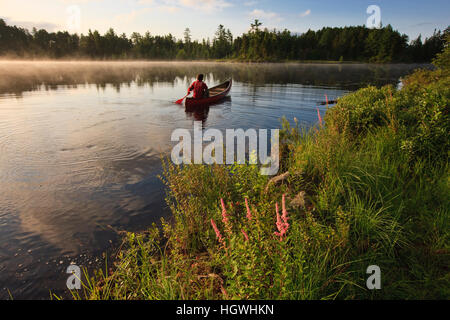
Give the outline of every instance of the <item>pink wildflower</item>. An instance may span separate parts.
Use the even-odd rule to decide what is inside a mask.
[[[285,205],[285,195],[283,195],[282,202],[282,215],[280,218],[279,212],[278,203],[276,203],[276,210],[277,220],[276,224],[278,231],[278,232],[273,233],[276,235],[280,237],[280,241],[282,241],[284,236],[288,230],[289,226],[288,222],[286,221],[289,219],[287,211]]]
[[[227,213],[223,199],[221,198],[222,213],[222,217],[223,217],[222,221],[226,224],[229,222]]]
[[[246,241],[250,240],[249,239],[248,235],[246,233],[242,228],[241,231],[242,232],[244,236]]]
[[[225,225],[225,229],[226,233],[231,234],[232,234],[232,230],[230,222],[228,218],[228,215],[226,209],[225,204],[222,198],[221,197],[222,215],[222,220]]]
[[[328,107],[328,101],[327,94],[325,94],[326,104]]]
[[[283,229],[283,224],[279,214],[279,210],[278,203],[276,203],[276,214],[277,220],[276,224],[277,228],[281,233]]]
[[[287,222],[288,218],[289,220],[288,214],[286,209],[285,200],[285,194],[283,194],[282,197],[282,217],[281,217],[284,222],[286,229],[290,226],[289,225]]]
[[[245,202],[247,211],[247,216],[248,220],[251,220],[252,218],[251,212],[249,207],[247,198],[245,198]]]
[[[216,236],[221,244],[223,242],[223,240],[222,236],[213,219],[211,219],[211,224],[216,234]]]
[[[318,117],[320,125],[321,127],[322,125],[322,120],[319,109],[317,108]]]

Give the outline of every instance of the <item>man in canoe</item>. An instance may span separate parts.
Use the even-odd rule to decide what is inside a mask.
[[[193,92],[193,98],[195,99],[208,97],[209,95],[209,91],[207,86],[203,81],[204,75],[202,74],[198,74],[197,76],[197,80],[193,82],[189,88],[188,89],[188,95],[192,90]]]

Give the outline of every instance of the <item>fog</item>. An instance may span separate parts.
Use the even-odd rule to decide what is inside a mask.
[[[232,76],[235,81],[254,84],[271,84],[297,83],[305,85],[326,86],[333,86],[336,82],[346,86],[350,89],[354,89],[366,83],[373,83],[377,79],[375,84],[380,85],[396,82],[400,75],[405,75],[405,68],[409,72],[421,65],[413,64],[406,65],[398,64],[383,65],[361,64],[309,64],[287,63],[283,64],[269,63],[256,64],[248,63],[232,63],[189,61],[176,62],[158,61],[97,61],[7,60],[0,60],[0,93],[10,93],[20,96],[24,91],[43,90],[54,90],[60,86],[75,87],[81,85],[95,85],[100,88],[104,87],[109,84],[115,86],[118,91],[122,85],[129,85],[134,82],[139,86],[147,85],[152,86],[156,83],[161,82],[175,84],[176,81],[189,81],[194,78],[197,73],[205,73],[207,82],[210,74],[214,73],[215,80],[222,81]]]

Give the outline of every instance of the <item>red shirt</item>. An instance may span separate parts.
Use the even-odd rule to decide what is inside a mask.
[[[202,98],[204,95],[208,87],[207,86],[203,81],[202,81],[197,80],[193,82],[189,88],[188,91],[193,91],[193,98]]]

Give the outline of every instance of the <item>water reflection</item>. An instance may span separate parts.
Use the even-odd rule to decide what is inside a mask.
[[[231,97],[229,96],[224,97],[224,98],[217,102],[202,106],[197,106],[185,107],[185,111],[187,116],[191,119],[202,122],[203,127],[205,127],[209,112],[211,107],[218,107],[222,106],[223,107],[230,106],[231,104]]]
[[[190,108],[186,107],[185,110],[187,116],[195,120],[196,121],[201,121],[204,126],[205,123],[209,112],[210,106],[199,106],[201,107],[196,107]]]

